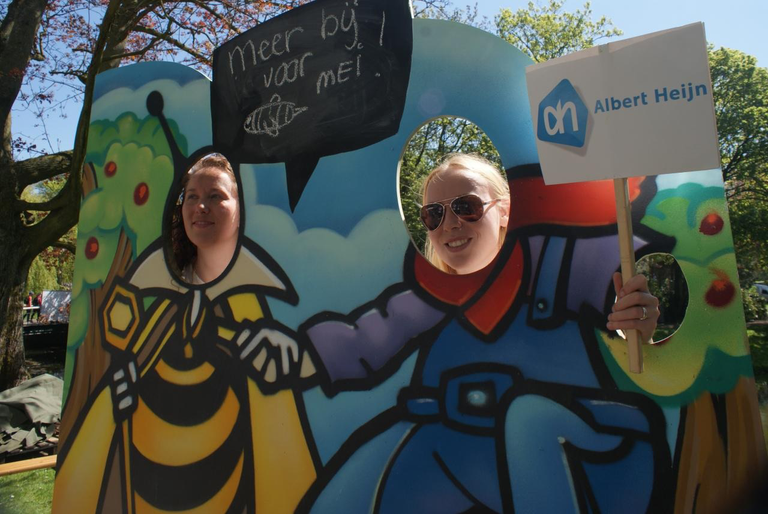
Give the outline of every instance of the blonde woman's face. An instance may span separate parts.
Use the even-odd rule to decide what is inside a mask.
[[[185,190],[182,214],[185,230],[191,242],[199,248],[210,248],[224,242],[230,242],[237,239],[239,223],[239,205],[236,185],[231,176],[218,168],[209,167],[198,170],[190,178]]]
[[[494,260],[502,243],[499,239],[500,229],[508,224],[509,199],[486,205],[484,217],[474,222],[461,221],[451,209],[449,203],[451,199],[464,195],[473,194],[481,198],[485,203],[497,199],[490,183],[481,175],[463,168],[452,167],[440,173],[426,186],[425,204],[439,202],[445,205],[444,219],[438,228],[427,233],[438,257],[459,274],[469,274],[483,269]]]

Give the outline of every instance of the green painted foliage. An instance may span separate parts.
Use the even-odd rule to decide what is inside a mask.
[[[89,307],[88,290],[101,286],[106,278],[115,256],[121,231],[125,233],[131,242],[133,259],[162,234],[161,217],[173,179],[173,165],[168,144],[158,119],[152,116],[140,120],[132,113],[124,113],[114,121],[100,120],[91,124],[85,165],[92,168],[97,185],[82,201],[77,242],[78,264],[74,274],[72,312],[69,339],[69,349],[72,353],[83,341],[89,320]],[[179,133],[175,122],[168,121],[182,152],[186,153],[186,139]]]
[[[724,254],[733,252],[732,240],[730,234],[730,225],[726,204],[722,197],[722,190],[717,187],[707,187],[694,183],[687,183],[675,189],[661,190],[648,207],[642,223],[663,234],[676,237],[676,245],[672,252],[678,260],[685,260],[702,266],[712,259]],[[722,220],[722,227],[716,234],[706,235],[701,232],[701,226],[707,216],[715,216]]]
[[[115,120],[99,120],[92,122],[90,126],[86,154],[86,162],[91,163],[98,168],[104,166],[109,148],[115,143],[127,144],[134,143],[144,146],[151,147],[156,155],[171,156],[169,147],[158,118],[151,116],[140,119],[133,113],[127,111]],[[186,155],[187,147],[186,138],[180,134],[177,124],[169,119],[169,125],[182,152]]]
[[[676,240],[672,253],[684,274],[688,288],[688,307],[678,331],[661,345],[644,347],[645,372],[641,374],[628,373],[626,369],[626,348],[624,343],[599,335],[605,343],[601,348],[614,378],[621,389],[642,391],[653,396],[663,405],[680,405],[688,403],[706,392],[721,394],[733,388],[739,377],[752,375],[741,299],[726,204],[720,187],[707,187],[694,183],[686,183],[678,187],[659,191],[650,203],[641,223]]]

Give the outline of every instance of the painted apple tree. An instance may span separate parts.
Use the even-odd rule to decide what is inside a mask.
[[[738,377],[752,377],[746,331],[736,338],[732,327],[743,326],[743,312],[727,207],[720,187],[689,182],[673,188],[661,189],[650,203],[641,222],[652,229],[675,238],[676,243],[671,252],[685,275],[689,296],[687,313],[679,328],[673,335],[644,350],[645,372],[641,374],[626,373],[625,344],[603,335],[605,359],[614,367],[612,374],[621,388],[646,391],[664,405],[680,405],[688,403],[705,393],[721,394],[732,389]]]
[[[173,178],[173,165],[167,141],[157,118],[150,116],[141,120],[134,113],[124,113],[114,121],[104,120],[96,121],[91,124],[84,170],[84,194],[81,207],[77,245],[78,263],[74,277],[65,376],[67,385],[76,369],[83,369],[85,353],[102,353],[98,339],[98,328],[88,326],[94,324],[94,306],[99,305],[98,296],[105,294],[112,277],[123,274],[129,263],[162,234],[161,219]],[[169,123],[182,152],[186,153],[186,140],[179,132],[174,122]],[[100,368],[106,356],[95,360],[96,366]]]

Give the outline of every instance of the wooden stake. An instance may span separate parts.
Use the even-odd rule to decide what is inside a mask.
[[[7,463],[0,465],[0,477],[16,473],[25,472],[40,469],[55,467],[57,458],[56,454],[51,456],[48,456],[25,460],[9,463]]]
[[[622,285],[636,274],[635,265],[631,208],[629,198],[627,178],[615,178],[614,182],[617,220],[621,265]],[[642,349],[638,330],[625,330],[627,339],[629,364],[629,370],[633,373],[642,373],[643,369]]]

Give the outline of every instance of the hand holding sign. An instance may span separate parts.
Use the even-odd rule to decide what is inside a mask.
[[[412,45],[411,12],[408,0],[317,0],[261,24],[217,48],[214,54],[212,100],[214,147],[235,161],[253,163],[285,162],[290,205],[295,207],[320,157],[353,150],[372,144],[397,133],[403,109],[410,71]]]
[[[625,284],[635,275],[632,225],[626,178],[630,177],[718,168],[720,164],[705,37],[702,23],[687,26],[592,48],[527,68],[526,72],[531,110],[537,134],[537,145],[545,183],[556,184],[614,178],[618,228],[623,280]],[[642,352],[635,330],[628,334],[630,371],[638,373],[642,371]]]

